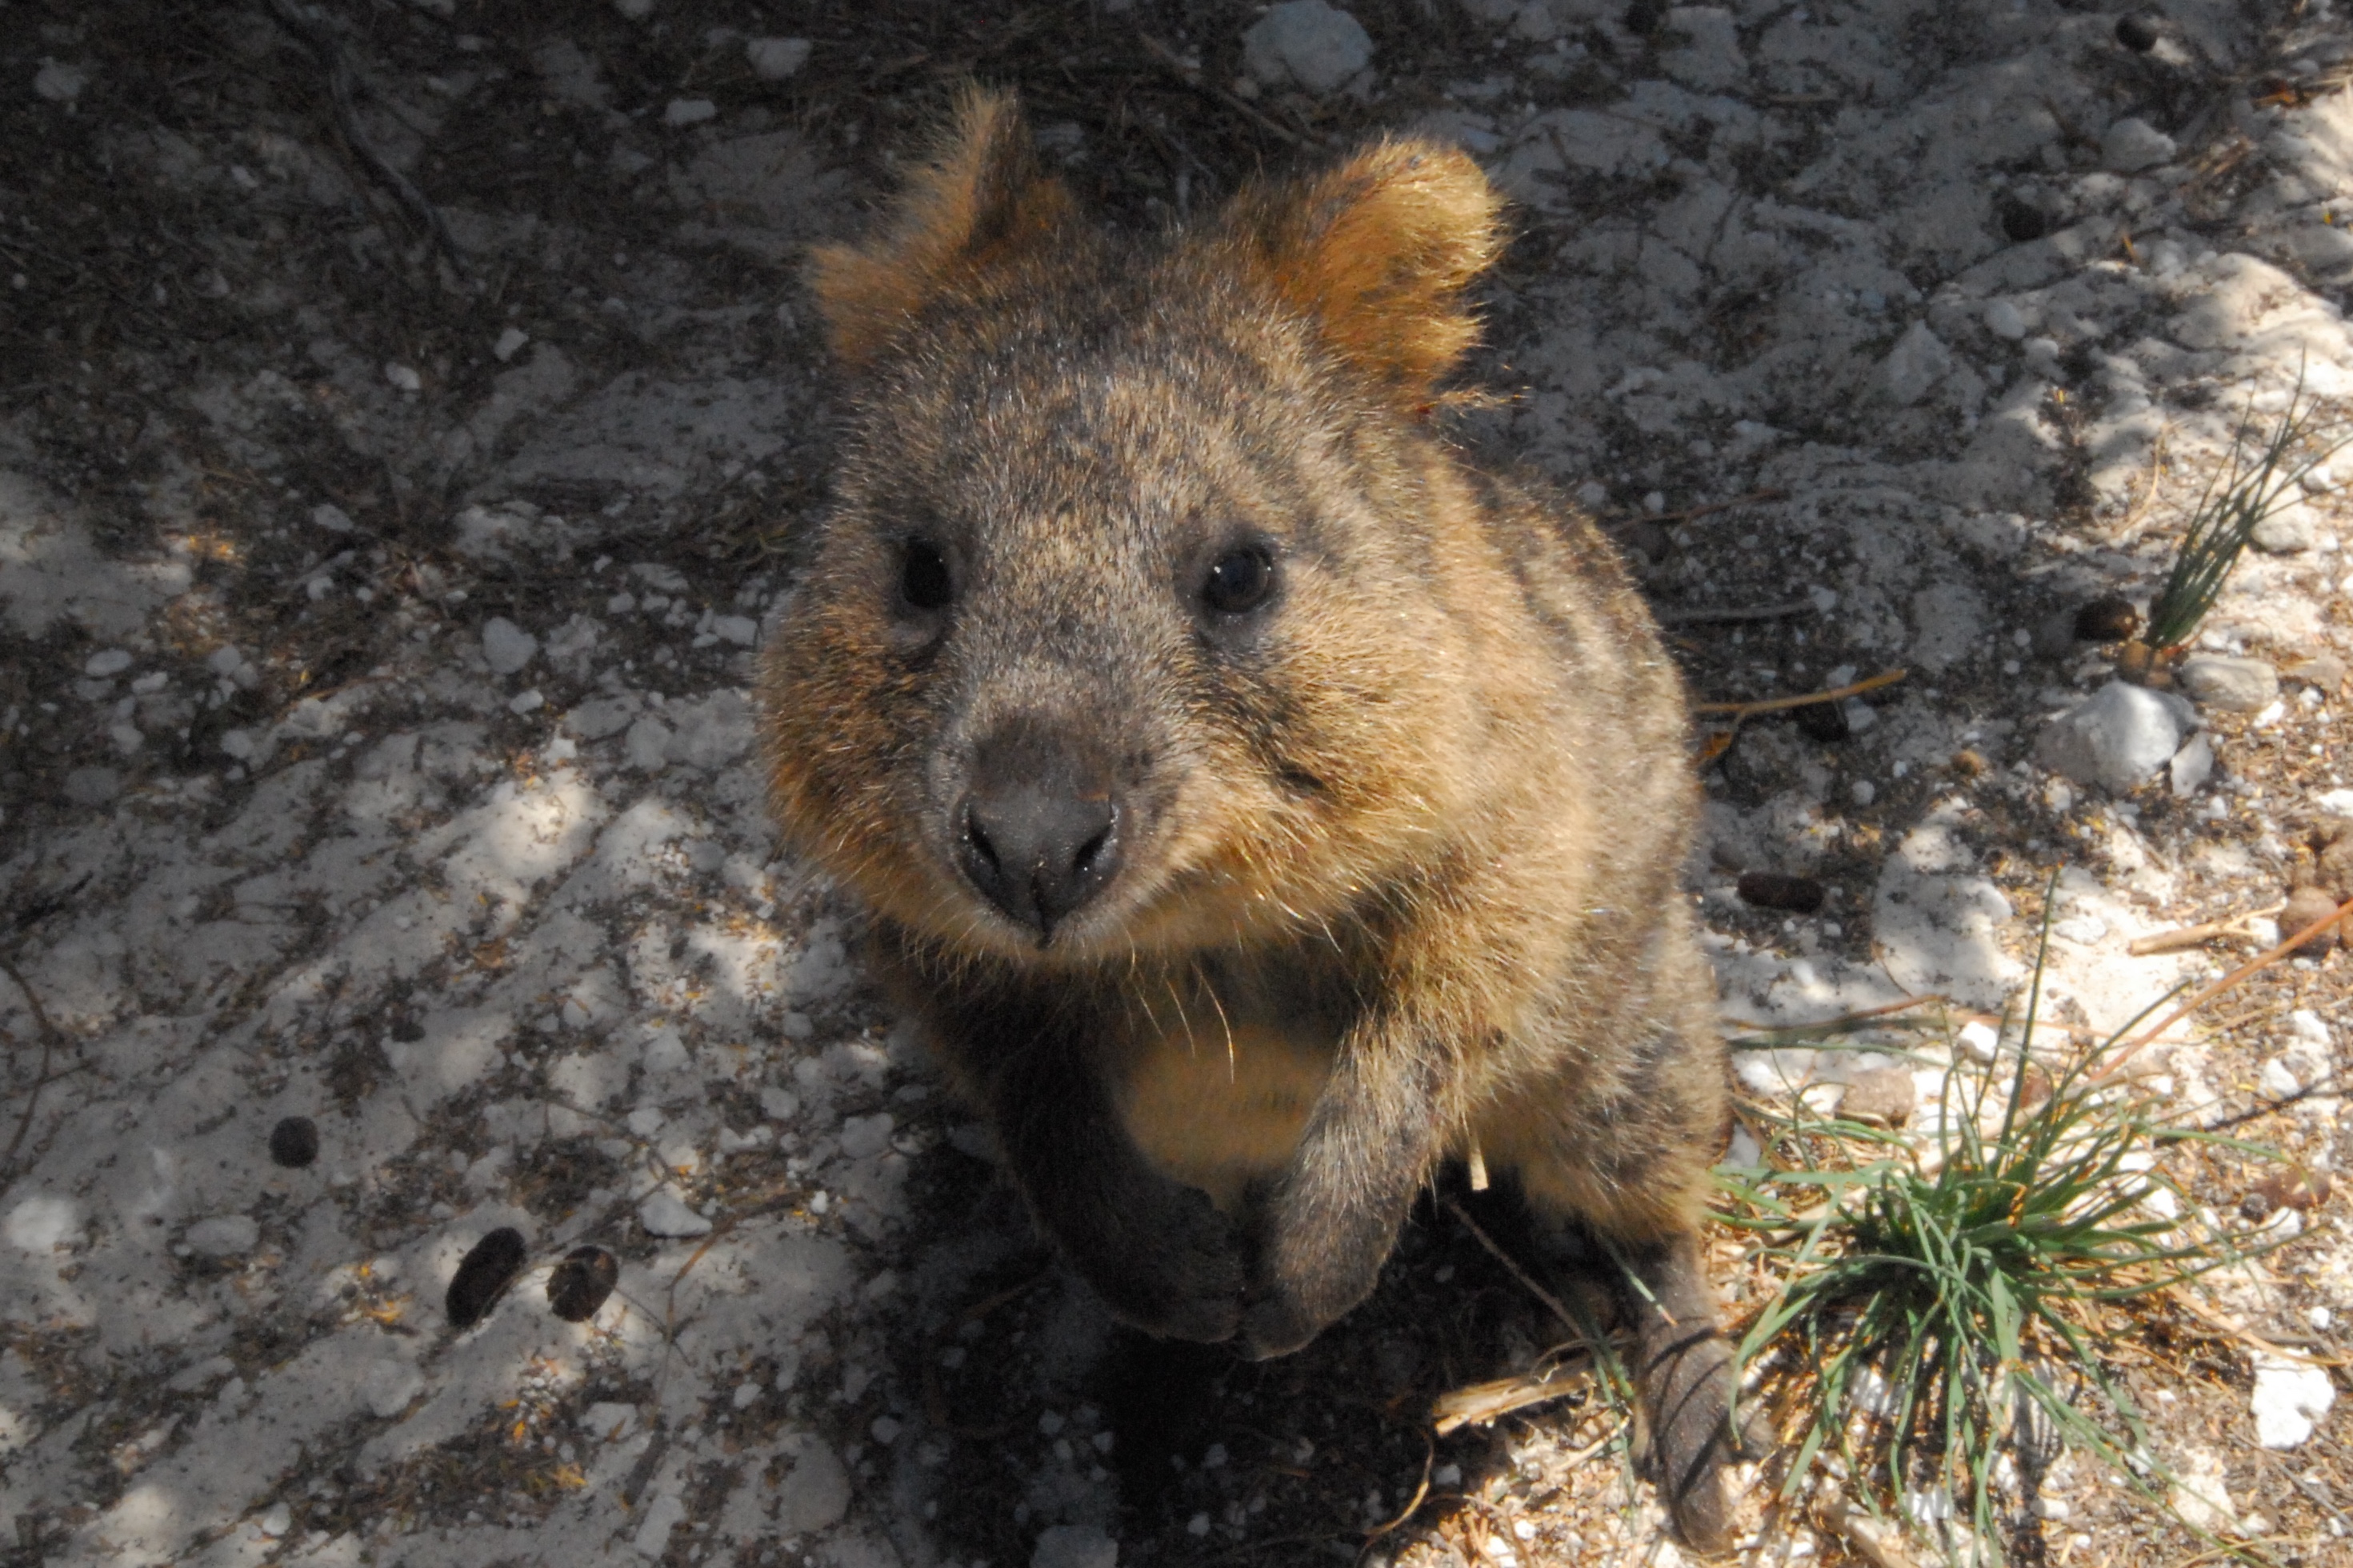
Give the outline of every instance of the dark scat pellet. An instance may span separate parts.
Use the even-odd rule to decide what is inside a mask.
[[[559,1318],[571,1322],[582,1322],[594,1316],[614,1291],[617,1282],[617,1258],[607,1249],[594,1246],[584,1246],[571,1251],[551,1274],[546,1288],[551,1308]]]
[[[2015,196],[2005,195],[2000,201],[1998,211],[1999,222],[2005,236],[2014,243],[2023,243],[2041,238],[2050,231],[2049,216],[2038,205]]]
[[[309,1166],[316,1160],[320,1148],[319,1131],[314,1121],[308,1117],[290,1116],[277,1122],[269,1134],[269,1150],[272,1161],[283,1168],[301,1168]]]
[[[1743,901],[1757,907],[1801,914],[1812,914],[1821,908],[1825,896],[1824,885],[1812,879],[1772,872],[1754,871],[1742,874],[1737,882],[1737,894]]]
[[[2073,635],[2077,641],[2104,644],[2121,641],[2132,637],[2139,626],[2139,616],[2132,603],[2119,596],[2106,595],[2089,601],[2077,609],[2073,624]]]
[[[2119,43],[2135,53],[2147,53],[2153,49],[2159,40],[2158,28],[2153,20],[2146,16],[2135,14],[2119,18],[2114,31]]]
[[[1810,739],[1820,743],[1833,743],[1849,739],[1852,733],[1850,722],[1841,702],[1820,702],[1800,706],[1791,710],[1793,721],[1800,731]]]
[[[483,1237],[464,1257],[448,1288],[446,1300],[447,1312],[453,1325],[463,1330],[480,1320],[523,1267],[526,1255],[525,1241],[518,1229],[501,1226]]]

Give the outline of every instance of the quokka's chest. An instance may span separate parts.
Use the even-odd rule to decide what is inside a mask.
[[[1114,1097],[1127,1130],[1148,1160],[1178,1180],[1200,1188],[1229,1212],[1239,1205],[1250,1181],[1281,1171],[1290,1161],[1326,1082],[1353,1009],[1334,995],[1328,979],[1303,968],[1255,967],[1246,973],[1208,963],[1185,974],[1138,983],[1125,995],[1121,1037],[1113,1051]]]

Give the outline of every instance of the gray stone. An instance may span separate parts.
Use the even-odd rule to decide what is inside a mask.
[[[759,37],[747,40],[745,46],[746,58],[757,79],[767,81],[786,79],[797,73],[807,62],[812,48],[811,40],[805,37]]]
[[[231,1257],[250,1252],[259,1240],[259,1224],[248,1215],[234,1214],[209,1217],[190,1226],[184,1238],[192,1250],[207,1257]]]
[[[2132,790],[2176,754],[2186,734],[2199,726],[2194,708],[2183,698],[2115,680],[2067,712],[2049,721],[2036,742],[2034,756],[2038,763],[2079,784],[2098,784],[2117,795]]]
[[[2211,737],[2202,731],[2192,736],[2170,760],[2169,775],[2173,793],[2177,798],[2186,798],[2195,794],[2211,777],[2215,757]]]
[[[2104,166],[2120,173],[2137,173],[2166,163],[2174,157],[2178,146],[2173,139],[2137,117],[2126,117],[2111,125],[2102,138],[2101,151]]]
[[[1954,361],[1950,351],[1924,321],[1916,321],[1905,331],[1880,367],[1882,387],[1889,401],[1902,407],[1917,402],[1953,368]]]
[[[1370,65],[1373,50],[1369,36],[1355,17],[1319,0],[1286,0],[1271,7],[1243,36],[1245,67],[1252,77],[1268,87],[1295,84],[1316,95],[1328,94]]]
[[[70,770],[64,780],[63,790],[68,799],[76,804],[90,806],[102,805],[111,801],[122,788],[122,775],[116,770],[105,767],[87,766]]]
[[[2297,553],[2311,550],[2317,541],[2318,522],[2310,504],[2299,499],[2278,503],[2254,526],[2250,540],[2258,548],[2271,553]]]
[[[485,657],[492,671],[501,675],[515,674],[528,665],[538,651],[538,639],[506,617],[493,617],[483,625],[481,637]]]
[[[776,1520],[780,1531],[788,1534],[806,1534],[833,1526],[846,1514],[851,1489],[845,1467],[830,1447],[819,1439],[805,1449],[778,1490]]]
[[[2279,696],[2280,681],[2276,669],[2269,662],[2253,658],[2200,654],[2184,661],[2176,676],[2182,689],[2201,707],[2231,712],[2258,712]]]
[[[665,1187],[647,1196],[638,1205],[638,1215],[641,1225],[649,1234],[659,1237],[689,1238],[706,1235],[712,1229],[712,1222],[691,1207],[673,1191]]]
[[[1118,1543],[1098,1527],[1080,1525],[1059,1525],[1041,1531],[1033,1552],[1030,1568],[1117,1568]]]

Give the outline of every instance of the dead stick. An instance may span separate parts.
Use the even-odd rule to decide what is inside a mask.
[[[2349,900],[2330,913],[2208,986],[2121,1048],[2115,1061],[2084,1079],[2087,1088],[2098,1088],[2114,1079],[2131,1058],[2195,1010],[2298,951],[2306,943],[2353,913],[2353,900]]]
[[[2253,939],[2253,933],[2244,929],[2245,921],[2279,913],[2284,905],[2274,905],[2261,910],[2154,933],[2134,940],[2127,944],[2127,953],[2136,956],[2152,955],[2200,945],[2208,941],[2224,938]]]
[[[271,0],[271,14],[327,68],[331,98],[341,135],[361,163],[421,222],[461,279],[469,276],[466,259],[439,209],[372,142],[358,121],[352,95],[353,71],[348,58],[327,28],[304,15],[293,0]]]
[[[1493,1256],[1526,1289],[1553,1312],[1565,1327],[1582,1340],[1588,1331],[1558,1299],[1532,1279],[1477,1223],[1457,1201],[1448,1197],[1445,1206],[1472,1234],[1478,1242]]]
[[[1629,527],[1642,521],[1663,524],[1688,521],[1747,505],[1776,501],[1788,499],[1788,491],[1776,489],[1765,489],[1722,500],[1700,505],[1674,511],[1653,514],[1626,514],[1608,519],[1603,525],[1607,528]]]
[[[1707,609],[1670,610],[1659,612],[1657,618],[1663,625],[1720,624],[1778,619],[1817,612],[1810,599],[1768,605]]]
[[[1180,81],[1253,121],[1266,131],[1297,148],[1311,149],[1321,145],[1321,142],[1303,137],[1265,115],[1237,96],[1209,84],[1198,70],[1189,68],[1175,51],[1149,35],[1139,32],[1136,37],[1165,68]]]
[[[1796,696],[1746,702],[1716,702],[1694,704],[1693,712],[1700,714],[1731,714],[1742,718],[1757,714],[1839,700],[1893,684],[1907,678],[1908,670],[1901,668],[1883,672],[1862,680],[1837,688]]]
[[[0,1165],[12,1169],[35,1118],[41,1090],[55,1077],[50,1070],[55,1045],[63,1037],[47,1014],[37,994],[12,960],[0,956],[0,972],[5,972],[23,994],[41,1035],[42,1049],[40,1066],[28,1090],[26,1104],[5,1155],[0,1157]]]
[[[1723,1022],[1769,1036],[1801,1034],[1839,1030],[1878,1017],[1948,1001],[1945,994],[1933,993],[1907,998],[1875,1007],[1845,1014],[1816,1023],[1784,1026],[1770,1026],[1736,1018],[1725,1018]]]

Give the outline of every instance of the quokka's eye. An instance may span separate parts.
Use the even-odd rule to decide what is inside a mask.
[[[899,592],[906,605],[919,612],[935,612],[947,608],[955,596],[953,579],[946,559],[938,547],[926,541],[915,540],[904,545],[899,577]]]
[[[1209,566],[1200,590],[1201,602],[1211,611],[1225,616],[1239,616],[1259,607],[1271,596],[1277,578],[1271,552],[1261,543],[1236,547],[1222,554]]]

